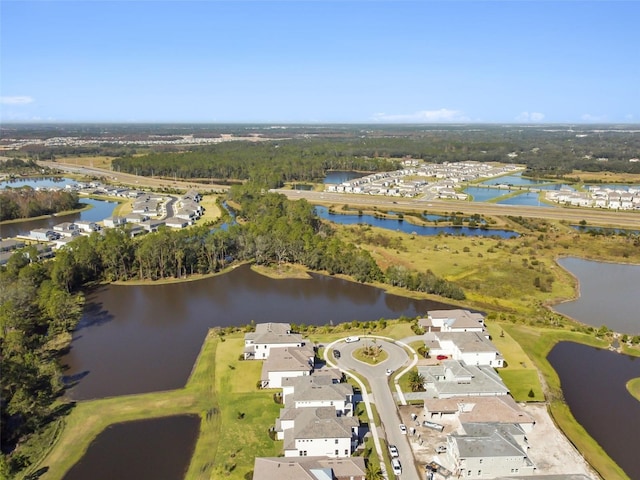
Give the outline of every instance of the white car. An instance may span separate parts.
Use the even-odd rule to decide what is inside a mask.
[[[397,459],[392,459],[391,465],[392,464],[393,473],[396,475],[401,475],[402,471],[402,469],[400,461]]]
[[[389,445],[389,451],[392,458],[397,458],[399,455],[399,453],[396,446],[394,445]]]
[[[394,370],[390,369],[386,369],[386,374],[387,376],[391,376],[394,372]]]
[[[346,344],[347,343],[352,343],[357,342],[361,339],[359,337],[355,336],[350,336],[345,339]]]
[[[407,429],[405,424],[400,424],[399,427],[402,434],[406,435],[407,433]]]

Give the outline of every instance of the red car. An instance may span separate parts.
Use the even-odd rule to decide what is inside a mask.
[[[437,355],[437,360],[443,360],[448,359],[448,356],[446,355]]]

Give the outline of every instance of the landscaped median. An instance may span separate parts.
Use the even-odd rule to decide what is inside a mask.
[[[96,436],[110,425],[122,422],[175,415],[196,414],[201,417],[201,427],[186,479],[213,479],[221,474],[230,479],[243,479],[253,468],[255,456],[277,456],[282,450],[282,443],[269,439],[268,430],[278,415],[279,407],[274,401],[271,390],[258,391],[256,384],[259,379],[261,363],[238,360],[243,347],[242,333],[220,338],[212,329],[207,336],[186,386],[177,390],[78,402],[65,420],[65,427],[48,454],[34,470],[47,468],[41,480],[62,479],[67,471],[80,459]]]

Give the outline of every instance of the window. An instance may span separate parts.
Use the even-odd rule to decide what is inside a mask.
[[[349,454],[349,450],[347,449],[345,449],[345,454],[343,455],[348,456]]]
[[[335,453],[335,455],[338,456],[339,454],[339,452],[336,448]]]
[[[335,444],[338,444],[339,440],[337,439],[335,439]]]

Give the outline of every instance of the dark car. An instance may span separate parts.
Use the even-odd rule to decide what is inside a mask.
[[[335,350],[334,348],[333,353],[334,357],[337,359],[339,359],[341,355],[339,350]]]

